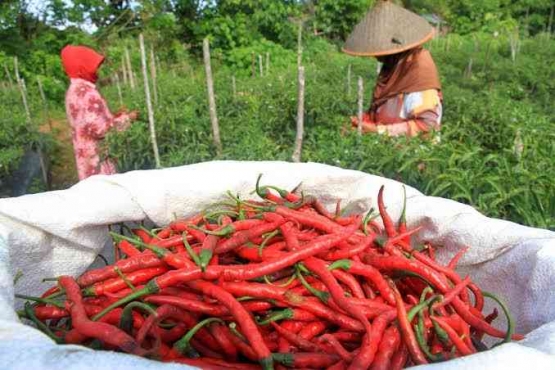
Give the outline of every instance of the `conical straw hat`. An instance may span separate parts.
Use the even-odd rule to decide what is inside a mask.
[[[343,49],[345,53],[358,56],[380,56],[398,53],[405,51],[420,45],[431,39],[434,33],[433,27],[423,18],[409,11],[386,0],[379,0],[374,8],[370,10],[361,22],[356,26],[354,30],[348,38]]]

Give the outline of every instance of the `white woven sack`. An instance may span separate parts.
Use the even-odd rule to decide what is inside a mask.
[[[0,362],[2,369],[150,369],[185,369],[180,365],[164,364],[118,353],[95,351],[72,345],[56,345],[42,333],[19,322],[14,309],[20,307],[14,300],[13,277],[17,271],[23,271],[23,278],[17,283],[16,292],[38,296],[48,287],[40,279],[67,274],[77,276],[89,267],[108,240],[107,225],[124,221],[137,221],[148,219],[159,225],[165,225],[172,221],[175,215],[188,216],[212,203],[223,200],[227,190],[248,196],[259,173],[263,173],[263,183],[291,189],[302,183],[301,189],[320,198],[331,210],[340,197],[355,212],[362,212],[376,205],[375,198],[381,185],[385,183],[385,202],[394,219],[399,217],[402,206],[402,184],[373,175],[317,164],[296,164],[277,162],[210,162],[170,169],[132,172],[120,175],[91,177],[68,190],[0,200]],[[417,237],[445,247],[438,250],[438,260],[445,262],[464,246],[472,247],[460,263],[459,273],[468,274],[485,290],[497,293],[508,303],[517,323],[517,331],[527,334],[526,340],[497,347],[493,350],[440,364],[422,366],[422,369],[555,369],[555,233],[485,217],[472,208],[449,200],[424,196],[413,188],[407,187],[409,226],[424,225]],[[495,324],[503,328],[502,319],[498,319]],[[489,301],[485,311],[490,311],[493,306]]]

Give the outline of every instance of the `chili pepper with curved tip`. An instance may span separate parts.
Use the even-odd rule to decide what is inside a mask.
[[[140,253],[139,255],[118,261],[112,265],[97,269],[88,271],[82,274],[77,280],[78,283],[82,288],[104,280],[117,277],[118,275],[116,268],[120,270],[123,273],[129,273],[134,271],[148,268],[164,266],[164,262],[160,261],[159,258],[152,254],[145,255]]]
[[[215,253],[220,254],[226,253],[246,243],[250,240],[272,231],[273,231],[280,227],[285,221],[284,217],[280,217],[277,221],[264,223],[246,230],[235,233],[234,235],[217,246]]]
[[[114,326],[103,323],[90,321],[87,316],[82,301],[81,292],[79,286],[74,279],[68,276],[62,276],[59,280],[59,284],[66,291],[68,308],[71,314],[72,322],[73,327],[79,332],[89,337],[96,338],[108,344],[116,346],[128,353],[132,353],[138,355],[144,355],[146,351],[140,347],[138,343],[131,336]]]
[[[394,237],[397,233],[393,221],[387,212],[384,203],[383,194],[385,186],[383,184],[380,188],[378,195],[378,208],[388,237]]]
[[[272,356],[275,361],[283,364],[288,367],[299,368],[327,368],[340,360],[339,356],[335,355],[321,353],[301,352],[295,353],[273,353]]]
[[[403,339],[409,351],[411,357],[415,364],[427,364],[428,362],[426,359],[419,346],[410,322],[407,316],[405,305],[399,292],[396,288],[393,289],[395,297],[397,310],[397,317],[399,324],[399,328]]]
[[[395,305],[395,300],[393,291],[383,275],[375,268],[373,266],[350,260],[340,260],[331,264],[328,269],[332,270],[340,268],[352,274],[365,277],[377,289],[380,294],[380,296],[390,304]]]
[[[137,285],[149,281],[153,278],[162,275],[169,270],[165,267],[153,267],[140,270],[134,271],[126,275],[126,279],[120,277],[107,280],[93,285],[83,290],[84,295],[99,296],[108,293],[113,293],[128,287],[128,282]]]
[[[273,362],[271,354],[264,342],[259,330],[250,315],[236,299],[229,293],[223,289],[211,283],[202,281],[192,281],[187,284],[192,288],[200,291],[204,294],[218,300],[222,305],[226,306],[237,321],[251,346],[257,355],[260,363],[263,369],[271,369]]]

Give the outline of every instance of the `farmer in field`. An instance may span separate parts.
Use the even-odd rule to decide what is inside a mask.
[[[66,73],[71,81],[70,86],[66,94],[66,113],[71,126],[74,150],[79,178],[81,180],[96,174],[112,174],[117,173],[115,163],[107,157],[105,153],[101,153],[101,143],[108,131],[114,129],[121,131],[127,129],[132,122],[137,119],[137,112],[124,113],[120,112],[114,116],[109,110],[105,101],[100,94],[95,85],[98,77],[97,72],[105,58],[88,47],[80,46],[66,46],[61,53],[62,64]]]
[[[343,51],[351,55],[376,57],[383,65],[374,90],[371,106],[363,118],[362,132],[386,134],[393,136],[407,135],[412,136],[439,130],[442,116],[442,99],[440,79],[436,67],[429,51],[423,49],[422,45],[433,37],[434,30],[426,20],[411,12],[388,1],[380,0],[377,4],[356,27],[346,42]],[[351,117],[352,125],[356,127],[358,123],[357,117]]]

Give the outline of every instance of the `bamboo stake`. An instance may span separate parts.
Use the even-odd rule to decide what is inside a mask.
[[[213,78],[212,74],[211,65],[210,48],[209,41],[206,37],[203,42],[203,53],[206,75],[207,91],[208,89],[209,107],[210,116],[212,127],[214,144],[218,155],[222,155],[222,146],[220,138],[220,133],[216,107]]]
[[[263,77],[264,75],[262,60],[262,56],[260,55],[258,55],[258,60],[260,76]]]
[[[140,34],[139,37],[141,56],[142,71],[144,83],[144,87],[146,99],[148,114],[150,133],[155,159],[156,167],[159,168],[161,167],[160,159],[157,141],[155,129],[154,114],[152,106],[150,92],[147,68],[146,51],[145,53],[144,39],[142,34]]]
[[[357,126],[359,136],[362,136],[363,111],[364,97],[364,85],[363,78],[359,76],[358,81],[358,110],[357,114],[358,122],[358,128]]]
[[[29,107],[27,97],[27,91],[25,81],[20,77],[19,72],[19,68],[18,61],[17,57],[14,57],[14,68],[16,81],[20,91],[25,112],[26,116],[26,121],[29,126],[32,126],[32,121]],[[46,186],[47,190],[50,188],[48,179],[48,175],[45,163],[44,158],[42,147],[42,140],[39,135],[38,147],[37,149],[39,157],[42,175],[44,183]]]
[[[517,58],[518,52],[520,47],[519,30],[518,28],[512,32],[509,36],[509,40],[511,52],[511,58],[513,63],[515,63]]]
[[[351,93],[351,89],[352,71],[352,65],[350,64],[348,65],[347,76],[347,94],[350,98]]]
[[[127,66],[129,82],[132,90],[135,90],[135,78],[134,73],[132,67],[130,55],[129,51],[126,47],[125,51]]]
[[[4,64],[4,67],[7,78],[9,83],[10,89],[13,89],[13,81],[10,73],[8,68],[6,64]]]
[[[469,60],[469,62],[465,71],[465,77],[467,78],[471,78],[472,76],[473,59],[472,56]]]
[[[232,77],[232,87],[233,95],[233,99],[236,99],[237,94],[236,83],[236,78],[234,74]]]
[[[18,59],[17,57],[14,57],[14,69],[16,81],[18,85],[22,99],[23,104],[26,116],[27,122],[30,126],[31,122],[31,118],[30,111],[27,99],[26,90],[24,83],[19,74],[19,70]]]
[[[552,29],[554,14],[555,10],[555,6],[552,5],[549,18],[547,32],[548,37],[551,37],[552,31],[553,33]]]
[[[41,80],[38,76],[37,78],[37,82],[39,90],[40,95],[43,102],[44,109],[46,118],[48,123],[50,132],[54,131],[53,130],[53,129],[49,114],[49,109],[47,100],[44,91]]]
[[[304,110],[305,88],[305,70],[303,66],[298,66],[298,100],[297,123],[297,130],[295,144],[295,148],[292,157],[293,162],[301,162],[302,147],[303,143],[304,131]]]
[[[123,101],[122,91],[120,83],[120,79],[118,73],[116,73],[115,76],[116,83],[118,94],[120,105],[120,107],[123,107],[124,104]]]
[[[122,68],[123,80],[124,85],[128,85],[129,84],[125,59],[124,55],[122,55],[121,61],[122,65],[121,70]]]
[[[153,48],[151,48],[150,51],[150,64],[152,83],[153,89],[154,101],[155,105],[158,105],[158,94],[157,75],[156,64],[154,52]]]
[[[298,27],[299,25],[298,32],[298,40],[297,61],[298,67],[302,66],[302,59],[303,49],[302,42],[303,22],[301,21],[299,21]]]

